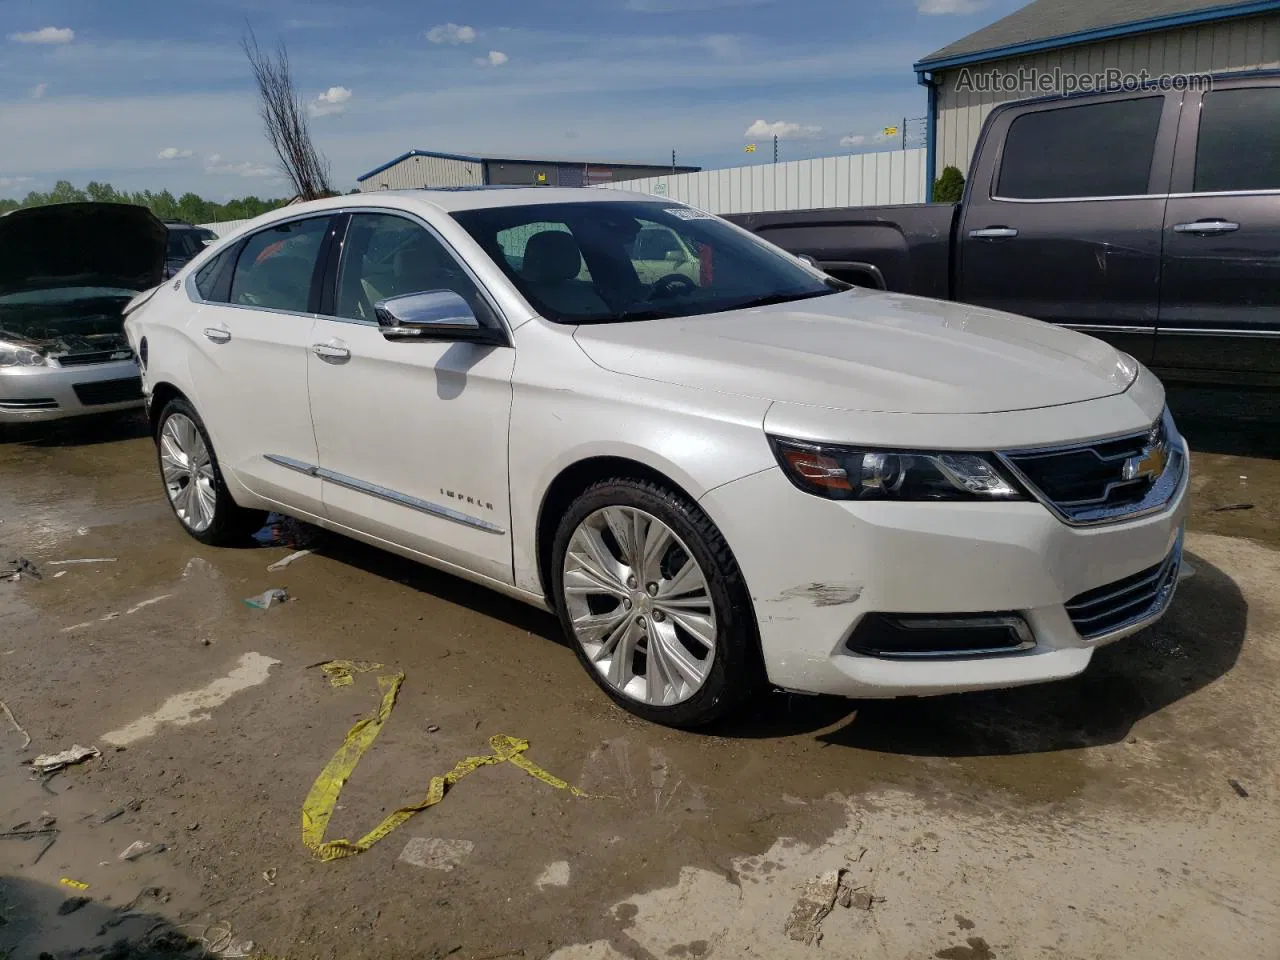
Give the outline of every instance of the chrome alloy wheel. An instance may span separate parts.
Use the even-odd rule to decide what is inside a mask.
[[[216,498],[212,458],[203,437],[193,421],[184,414],[175,413],[165,421],[160,434],[160,461],[167,494],[180,521],[193,532],[202,533],[210,527],[215,518]]]
[[[577,641],[604,680],[622,695],[656,707],[678,704],[695,695],[705,683],[714,660],[717,629],[714,605],[704,573],[686,546],[668,526],[649,513],[633,507],[609,506],[588,515],[572,534],[564,560],[563,585],[566,606]]]

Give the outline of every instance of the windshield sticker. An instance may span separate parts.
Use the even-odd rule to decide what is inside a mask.
[[[683,207],[681,208],[668,208],[663,211],[682,220],[708,220],[715,219],[714,215],[696,209]]]

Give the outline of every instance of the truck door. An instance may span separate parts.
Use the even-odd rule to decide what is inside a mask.
[[[1172,379],[1224,381],[1264,386],[1280,383],[1280,78],[1216,82],[1211,91],[1188,93],[1177,146],[1172,193],[1166,210],[1162,291],[1154,364]]]
[[[1042,319],[1100,337],[1146,363],[1153,357],[1159,295],[1162,230],[1182,93],[1111,94],[1077,102],[1059,100],[1013,108],[995,115],[978,147],[957,240],[959,247],[956,299]]]

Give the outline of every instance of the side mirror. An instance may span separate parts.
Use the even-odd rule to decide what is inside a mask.
[[[481,325],[470,305],[458,294],[446,289],[398,296],[378,301],[373,306],[382,334],[388,338],[412,338],[436,341],[458,341],[482,343],[500,343],[503,339],[498,331]]]
[[[665,261],[673,263],[683,263],[687,259],[685,254],[680,250],[668,250],[664,256]]]

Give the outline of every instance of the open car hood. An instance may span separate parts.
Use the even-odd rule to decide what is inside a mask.
[[[17,210],[0,218],[0,295],[65,287],[110,287],[142,291],[162,283],[167,245],[167,229],[148,209],[135,205],[108,203],[66,203]]]

